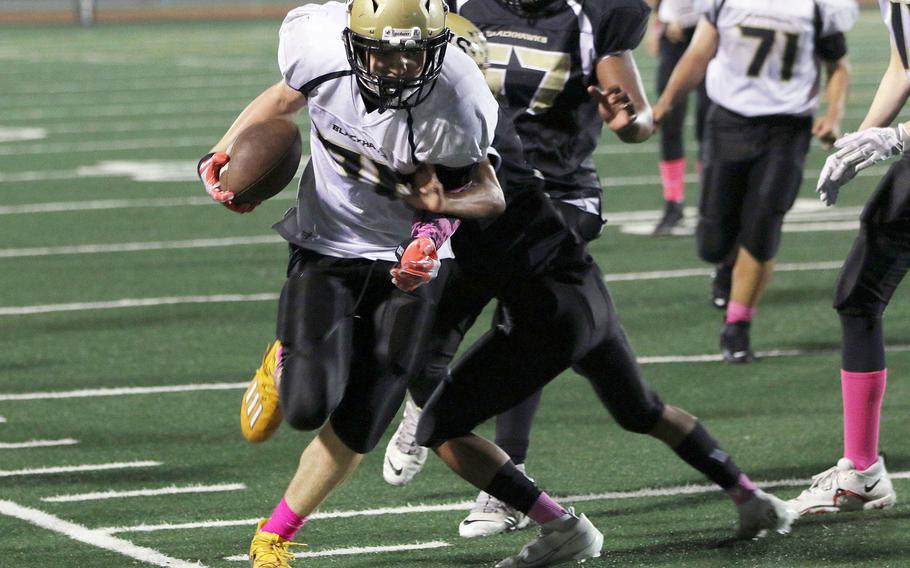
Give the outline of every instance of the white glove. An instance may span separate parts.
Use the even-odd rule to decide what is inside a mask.
[[[828,157],[820,175],[816,189],[821,200],[830,206],[836,202],[840,188],[855,177],[857,173],[872,166],[876,163],[902,153],[906,149],[910,150],[910,136],[902,124],[895,128],[870,128],[844,136],[834,143],[837,152]]]

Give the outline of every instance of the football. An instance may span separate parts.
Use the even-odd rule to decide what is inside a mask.
[[[263,202],[283,190],[292,180],[297,170],[301,157],[301,135],[295,123],[284,118],[273,118],[250,126],[241,131],[227,149],[230,160],[222,170],[220,177],[223,189],[233,192],[233,202],[238,204]]]

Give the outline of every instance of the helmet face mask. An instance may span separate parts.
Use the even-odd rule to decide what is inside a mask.
[[[363,96],[381,110],[410,108],[422,102],[429,94],[442,68],[449,32],[445,25],[446,7],[441,0],[348,0],[348,26],[342,34],[349,63],[356,76]]]

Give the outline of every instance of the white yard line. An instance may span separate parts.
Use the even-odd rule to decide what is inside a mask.
[[[244,389],[249,386],[249,381],[244,382],[189,384],[180,385],[147,387],[128,387],[85,389],[79,390],[0,394],[0,401],[50,400],[56,399],[88,398],[118,396],[177,393],[204,391],[214,391]]]
[[[124,498],[188,494],[236,491],[245,490],[246,486],[242,483],[234,483],[230,484],[198,485],[179,487],[173,485],[156,489],[146,489],[127,491],[117,491],[95,492],[78,494],[60,495],[41,498],[41,501],[58,503],[65,502],[80,502]]]
[[[74,466],[62,466],[54,467],[32,468],[17,470],[0,470],[0,477],[7,477],[28,476],[83,472],[155,467],[162,465],[162,462],[152,461],[136,461],[132,462],[120,462],[101,464],[90,464]]]
[[[76,311],[87,311],[168,305],[217,303],[273,301],[279,297],[277,293],[262,293],[260,294],[249,294],[198,296],[184,296],[153,298],[131,298],[109,301],[86,302],[8,307],[0,307],[0,316],[15,316]],[[687,269],[645,272],[610,274],[604,276],[606,282],[635,281],[678,278],[710,275],[711,270],[707,268],[693,268]],[[839,269],[843,261],[830,261],[811,263],[784,263],[776,267],[776,272],[785,272]]]
[[[709,276],[714,272],[712,268],[687,268],[683,269],[605,274],[604,281],[609,283],[615,282],[658,280],[692,277]],[[803,263],[783,263],[775,266],[775,272],[795,272],[825,270],[839,270],[843,264],[843,260],[838,261],[827,261]]]
[[[1,416],[0,417],[0,424],[8,422],[7,421],[7,419],[5,417]]]
[[[120,199],[39,203],[5,206],[0,206],[0,215],[8,215],[42,213],[74,212],[82,211],[120,209],[173,207],[178,206],[217,206],[209,197],[185,197],[183,198],[142,199]],[[279,194],[271,199],[289,200],[296,197],[292,191],[285,194]]]
[[[199,296],[186,296],[151,298],[129,298],[110,301],[86,302],[10,307],[0,307],[0,316],[13,316],[88,310],[92,311],[101,310],[170,305],[248,302],[273,301],[278,299],[278,293],[261,293],[259,294],[230,294]]]
[[[295,558],[309,558],[343,556],[395,552],[434,549],[451,546],[450,544],[444,541],[432,541],[428,542],[401,545],[369,546],[367,547],[353,547],[306,552],[293,553]],[[228,561],[249,561],[249,555],[238,555],[224,558]]]
[[[31,440],[24,442],[6,442],[0,443],[0,450],[5,449],[24,449],[44,447],[53,447],[60,446],[75,445],[79,443],[77,439],[66,438],[65,439],[51,440]]]
[[[128,243],[77,245],[70,246],[0,249],[0,258],[11,258],[36,257],[66,255],[148,251],[246,246],[281,243],[285,242],[278,234],[243,237],[201,239],[173,241],[132,242]]]
[[[131,151],[139,149],[182,148],[199,147],[203,149],[211,145],[211,136],[203,137],[142,138],[138,139],[109,140],[90,142],[64,142],[60,143],[48,142],[8,145],[0,145],[0,156],[9,156],[87,153],[121,151]]]
[[[113,552],[152,565],[170,568],[204,568],[203,564],[190,562],[170,557],[150,548],[135,545],[130,542],[59,518],[43,511],[23,506],[8,500],[0,500],[0,515],[16,518],[38,527],[60,534],[66,537],[95,547]]]
[[[574,495],[556,498],[560,503],[575,503],[595,501],[607,501],[637,498],[666,497],[719,491],[715,484],[691,484],[658,488],[645,488],[627,491],[616,491],[594,494]],[[415,514],[469,510],[474,505],[472,500],[437,504],[424,504],[368,509],[324,512],[311,515],[312,520]],[[256,525],[259,518],[232,520],[217,520],[182,523],[109,527],[95,529],[105,534],[132,533],[143,533],[174,530],[186,530]],[[763,488],[808,486],[812,479],[783,479],[756,483]],[[889,472],[892,479],[910,479],[910,471]]]

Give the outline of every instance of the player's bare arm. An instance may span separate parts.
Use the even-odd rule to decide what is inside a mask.
[[[719,40],[719,35],[715,26],[704,17],[698,23],[691,43],[675,68],[663,93],[653,109],[654,122],[659,124],[666,112],[679,100],[700,84],[704,79],[708,64],[715,55]]]
[[[282,117],[294,120],[298,112],[306,106],[307,99],[303,94],[287,85],[283,79],[268,88],[247,105],[218,143],[212,148],[210,152],[221,152],[225,151],[237,134],[249,125],[269,119]]]
[[[598,103],[598,112],[609,128],[614,131],[623,142],[632,143],[642,142],[648,139],[654,131],[651,108],[647,99],[638,69],[630,50],[605,57],[597,64],[596,73],[600,87],[590,86],[587,93]]]
[[[213,200],[223,205],[230,210],[240,214],[251,212],[259,203],[245,203],[239,204],[232,201],[234,197],[233,192],[222,190],[220,173],[230,160],[226,150],[239,133],[249,126],[273,118],[286,118],[293,120],[298,112],[306,105],[306,98],[299,92],[291,88],[282,80],[267,89],[247,105],[222,138],[206,155],[201,158],[197,167],[197,171],[206,191]]]
[[[817,118],[813,126],[812,134],[828,148],[841,136],[841,121],[845,112],[849,83],[849,62],[846,55],[834,61],[825,61],[824,65],[827,75],[826,97],[827,101],[827,108],[825,114]]]
[[[505,209],[505,201],[501,187],[489,160],[485,160],[472,167],[469,182],[455,191],[448,191],[438,176],[435,166],[428,164],[422,165],[414,175],[413,194],[404,199],[409,206],[434,213],[463,218],[485,218],[499,216]]]
[[[858,130],[862,130],[873,127],[882,127],[890,125],[896,118],[910,95],[910,80],[907,76],[896,46],[891,40],[891,51],[889,63],[865,117]]]

